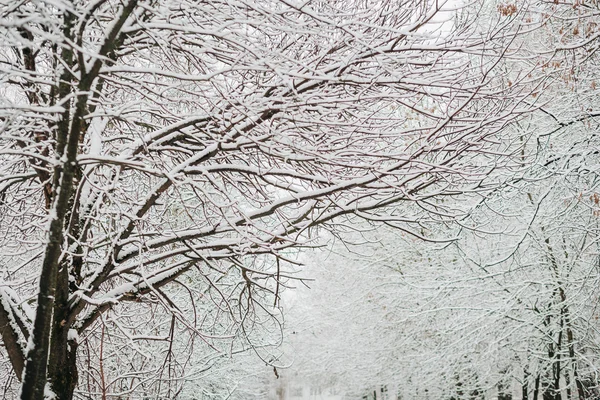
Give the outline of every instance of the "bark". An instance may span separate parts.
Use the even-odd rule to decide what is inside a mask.
[[[9,300],[4,298],[1,304],[0,302],[0,335],[5,346],[11,363],[17,377],[20,381],[24,365],[24,357],[19,340],[18,332],[13,329],[13,325],[10,324],[13,317],[11,311],[6,309],[4,303]],[[0,292],[0,297],[3,295]]]
[[[522,400],[528,400],[529,387],[528,384],[529,380],[529,376],[530,376],[527,370],[528,369],[525,369],[524,374],[522,388]]]
[[[562,335],[562,330],[559,332],[556,353],[556,360],[554,364],[553,370],[554,374],[554,381],[553,385],[554,393],[553,400],[561,400],[562,396],[560,390],[561,363],[561,357]],[[561,317],[561,327],[563,322]]]
[[[536,377],[534,385],[533,400],[538,400],[539,393],[540,377],[538,374]]]
[[[66,147],[66,162],[61,163],[55,170],[53,190],[55,197],[49,231],[49,235],[41,271],[36,313],[33,330],[30,340],[29,348],[22,387],[21,400],[40,400],[44,397],[50,338],[58,264],[62,251],[62,245],[64,238],[64,220],[67,210],[73,184],[72,180],[73,176],[79,135],[69,130],[70,108],[67,101],[61,120],[57,125],[57,155],[61,157]],[[62,76],[59,92],[63,95],[69,94],[72,77],[66,69]],[[70,37],[75,17],[67,11],[64,18],[64,31],[65,37]],[[65,46],[62,55],[63,61],[69,66],[73,65],[73,51]],[[78,124],[79,118],[74,118],[73,125]]]
[[[77,344],[75,340],[63,340],[61,336],[60,346],[53,346],[53,354],[50,359],[56,357],[58,360],[53,359],[49,366],[48,375],[52,390],[56,394],[57,399],[66,400],[72,400],[78,380],[78,373],[76,360]],[[56,354],[58,348],[62,353]]]
[[[567,342],[567,346],[569,354],[573,376],[576,386],[579,400],[585,400],[585,392],[584,387],[579,377],[577,369],[577,363],[575,357],[575,350],[574,337],[570,315],[568,307],[566,304],[566,296],[565,292],[561,287],[560,295],[564,305],[562,309],[564,317],[564,322],[566,330]]]
[[[76,353],[77,343],[75,338],[68,339],[71,326],[68,322],[70,310],[68,302],[70,290],[76,290],[69,278],[72,273],[78,279],[83,261],[81,246],[76,246],[76,250],[70,262],[63,260],[57,273],[57,285],[55,293],[54,310],[54,322],[52,329],[49,358],[51,362],[48,367],[48,379],[51,384],[52,390],[58,398],[68,400],[72,399],[78,376],[76,361]],[[66,220],[70,221],[68,247],[73,246],[74,239],[81,238],[79,207],[79,201],[73,198],[69,204],[69,211]],[[74,188],[82,181],[81,167],[77,166],[74,173]]]
[[[559,389],[560,361],[559,347],[560,345],[560,338],[557,345],[557,349],[551,342],[548,346],[548,359],[551,360],[557,358],[556,361],[552,363],[552,371],[547,383],[543,385],[543,396],[542,396],[544,400],[561,400]]]
[[[77,384],[76,350],[77,344],[75,340],[69,341],[69,332],[70,326],[65,322],[69,311],[68,306],[68,267],[64,262],[58,272],[58,282],[54,307],[54,318],[55,322],[52,328],[50,351],[49,359],[51,360],[48,367],[48,379],[51,383],[52,390],[59,399],[71,400],[73,396],[73,392]]]

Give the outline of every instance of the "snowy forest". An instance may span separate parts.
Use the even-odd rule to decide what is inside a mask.
[[[0,398],[10,400],[162,400],[569,400],[600,399],[600,0],[0,0]]]

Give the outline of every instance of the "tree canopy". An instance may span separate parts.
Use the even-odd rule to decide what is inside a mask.
[[[337,237],[359,223],[389,226],[426,241],[432,226],[464,226],[476,209],[520,182],[535,178],[533,172],[567,162],[563,154],[540,161],[539,146],[556,131],[590,121],[594,109],[572,113],[581,98],[576,95],[565,117],[546,107],[560,78],[574,87],[580,64],[593,62],[597,36],[594,6],[526,5],[405,0],[267,1],[125,0],[0,0],[0,274],[0,333],[4,347],[5,396],[15,396],[21,379],[21,398],[123,395],[173,397],[182,392],[185,382],[211,366],[213,358],[253,350],[267,365],[280,366],[271,346],[279,344],[282,332],[281,292],[297,279],[298,250],[319,245],[327,232]],[[538,117],[550,122],[543,136],[520,127]],[[111,361],[109,382],[105,365],[107,351],[123,362]],[[147,352],[157,342],[160,355]],[[453,240],[450,228],[441,241]]]

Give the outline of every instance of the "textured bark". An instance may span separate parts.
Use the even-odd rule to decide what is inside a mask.
[[[77,344],[74,340],[70,341],[68,335],[70,327],[66,322],[67,316],[69,311],[67,302],[68,302],[69,287],[68,276],[68,265],[62,264],[58,272],[57,286],[54,307],[54,322],[52,327],[52,331],[49,358],[50,362],[48,368],[48,379],[51,384],[52,390],[59,399],[72,399],[74,390],[77,384],[76,348]]]
[[[11,325],[11,315],[9,310],[6,310],[0,303],[0,335],[5,346],[13,368],[18,379],[20,380],[21,378],[24,365],[24,356],[19,343],[19,337]],[[1,292],[0,296],[2,296]]]
[[[57,125],[56,145],[57,155],[62,156],[66,150],[66,162],[60,163],[55,170],[53,190],[55,197],[52,213],[47,244],[40,276],[40,288],[37,299],[37,307],[33,330],[26,364],[21,396],[21,400],[42,400],[47,379],[47,368],[51,329],[58,264],[62,251],[62,245],[64,238],[64,219],[66,215],[73,184],[74,163],[77,156],[78,134],[74,134],[73,129],[69,130],[70,108],[67,101],[60,121]],[[71,91],[70,84],[72,77],[69,71],[64,71],[59,89],[59,93],[64,97]],[[66,11],[64,19],[64,33],[66,37],[70,37],[74,21],[74,16]],[[62,53],[62,58],[66,65],[73,65],[73,52],[66,46]],[[75,115],[73,121],[73,127],[78,124],[79,116]]]
[[[61,346],[55,346],[62,350],[61,354],[52,354],[61,360],[57,361],[53,361],[49,366],[48,376],[51,383],[52,390],[56,395],[58,399],[65,400],[72,400],[75,388],[76,388],[78,380],[78,374],[76,361],[77,345],[76,341],[65,341],[61,342]]]

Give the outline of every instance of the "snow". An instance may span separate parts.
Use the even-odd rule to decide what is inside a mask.
[[[28,354],[35,349],[35,345],[33,342],[33,335],[30,335],[27,345],[25,349],[25,354]]]
[[[68,341],[73,341],[77,342],[79,340],[79,336],[77,330],[75,329],[69,329],[68,334],[68,338],[67,336]]]
[[[100,155],[102,152],[102,133],[104,130],[109,119],[103,118],[98,117],[93,119],[92,123],[90,126],[90,136],[89,155],[91,156]]]
[[[56,400],[57,398],[56,394],[52,391],[51,387],[49,382],[47,382],[44,388],[44,400]]]
[[[104,61],[96,50],[119,17],[119,3],[72,4],[74,16],[90,15],[80,44],[70,43],[82,55],[73,66],[74,80],[86,70],[83,63],[102,65],[107,85],[97,85],[97,98],[74,89],[56,101],[61,104],[89,99],[87,123],[77,158],[85,176],[78,193],[86,212],[71,216],[81,218],[81,236],[65,227],[72,254],[81,243],[85,265],[68,277],[74,328],[67,331],[71,345],[79,340],[78,331],[92,342],[98,337],[83,330],[104,312],[109,321],[103,328],[123,330],[115,335],[107,330],[106,353],[129,350],[117,342],[134,331],[131,341],[171,337],[175,355],[183,341],[166,334],[159,322],[153,333],[154,314],[142,315],[138,311],[160,299],[166,311],[176,313],[178,334],[193,312],[205,320],[189,327],[217,335],[244,333],[239,324],[262,323],[263,312],[284,323],[278,308],[271,310],[274,297],[291,302],[286,283],[301,282],[297,271],[274,270],[270,256],[279,256],[293,265],[295,253],[317,241],[323,230],[330,230],[334,241],[358,227],[354,222],[363,217],[370,224],[399,224],[399,228],[433,244],[438,221],[442,229],[459,219],[482,236],[505,225],[487,224],[486,209],[467,216],[470,206],[452,202],[462,193],[486,196],[497,183],[520,176],[514,190],[535,197],[542,191],[533,184],[520,186],[529,176],[517,150],[536,150],[536,167],[544,167],[540,136],[534,132],[504,137],[504,127],[540,104],[529,106],[526,93],[536,85],[537,73],[520,89],[504,88],[499,79],[517,74],[517,67],[501,58],[505,37],[500,29],[498,45],[470,35],[488,26],[485,18],[455,37],[444,13],[430,7],[403,9],[402,3],[388,2],[389,10],[374,10],[364,5],[360,15],[321,3],[318,8],[303,0],[283,0],[285,5],[256,2],[257,8],[196,2],[136,5],[122,32],[149,35],[125,42],[114,63]],[[3,120],[0,156],[0,178],[22,183],[0,191],[13,201],[16,225],[2,214],[4,276],[18,293],[0,288],[2,310],[29,353],[35,346],[23,338],[22,327],[34,319],[37,274],[43,254],[29,255],[43,246],[44,222],[56,221],[56,210],[39,203],[39,179],[28,173],[34,159],[54,166],[51,135],[30,136],[40,124],[51,133],[60,108],[34,107],[25,95],[60,79],[65,62],[57,67],[45,62],[54,56],[38,31],[43,22],[29,20],[40,61],[38,72],[3,65],[1,80],[22,96],[21,105],[0,109]],[[444,312],[480,311],[460,297],[451,311],[443,301],[447,292],[435,289],[431,308],[415,308],[420,314],[404,312],[425,289],[418,284],[437,286],[454,261],[435,264],[436,257],[408,257],[419,246],[407,241],[405,253],[385,258],[400,286],[410,281],[415,292],[388,289],[387,275],[372,283],[387,288],[380,295],[388,311],[375,314],[380,304],[362,271],[372,259],[348,269],[339,280],[348,283],[333,301],[315,302],[314,310],[307,311],[307,323],[317,327],[315,313],[329,305],[341,308],[339,341],[361,351],[361,337],[369,350],[398,348],[403,342],[385,338],[386,331],[424,333],[413,342],[437,345],[430,331],[403,322],[429,312],[439,312],[440,331],[446,332]],[[22,49],[29,42],[6,20],[6,48]],[[464,275],[475,282],[481,275],[449,274],[451,289],[479,293],[480,287],[463,285]],[[495,154],[511,154],[509,175],[494,175]],[[487,267],[487,255],[473,252],[464,251],[455,258]],[[520,291],[505,294],[517,319],[531,311],[515,301]],[[524,248],[547,248],[543,242],[516,229]],[[562,220],[548,220],[539,234],[562,232]],[[545,257],[523,254],[523,269],[541,265]],[[110,370],[108,357],[107,368],[115,382],[127,373],[128,363],[113,362],[123,372]],[[568,196],[556,196],[557,208],[583,187],[569,186]],[[521,283],[516,279],[546,279],[524,273],[506,283],[509,289]],[[567,138],[553,144],[560,156],[571,148]],[[48,12],[51,17],[68,1],[50,0]],[[508,218],[505,200],[489,220]],[[265,353],[255,328],[247,342]],[[417,283],[402,274],[419,262]],[[586,235],[594,237],[596,218],[586,219]],[[561,173],[576,175],[576,156]],[[156,289],[149,302],[129,303]],[[378,335],[371,343],[363,332],[365,326]],[[580,138],[593,147],[593,130]],[[490,259],[505,257],[499,245]],[[497,262],[499,278],[508,256]],[[238,317],[232,310],[235,305],[248,312]],[[451,360],[439,363],[452,375]],[[481,239],[481,249],[498,244]],[[331,315],[323,315],[323,326],[328,329]],[[337,292],[330,284],[322,297]],[[194,265],[198,271],[178,278]],[[579,213],[565,222],[579,223]],[[45,398],[56,397],[48,385]],[[11,146],[16,137],[25,147]],[[540,81],[553,81],[543,71]],[[280,333],[265,323],[265,331]],[[315,349],[314,333],[307,341]],[[442,0],[448,7],[459,0]],[[452,240],[445,231],[441,242]],[[439,268],[426,277],[433,264]],[[339,261],[336,272],[348,263]],[[585,301],[575,296],[572,305]],[[484,205],[493,204],[492,193]],[[531,181],[546,179],[534,174]],[[484,141],[497,140],[498,147]],[[313,357],[322,361],[324,352]]]

